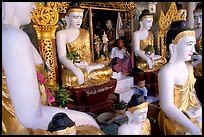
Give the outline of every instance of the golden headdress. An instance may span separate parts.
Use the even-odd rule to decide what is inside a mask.
[[[137,110],[142,109],[148,107],[148,102],[145,102],[141,104],[130,108],[128,108],[128,111],[132,113],[132,114]]]
[[[84,9],[81,8],[79,3],[75,2],[71,3],[70,2],[68,9],[68,10],[66,14],[68,17],[70,13],[73,12],[84,12]]]
[[[67,127],[67,128],[62,130],[54,131],[52,133],[48,131],[48,134],[51,135],[70,135],[71,132],[72,134],[75,130],[76,133],[76,126],[75,125],[71,127]]]
[[[172,40],[173,45],[174,44],[177,44],[180,38],[184,37],[185,36],[195,36],[195,31],[193,30],[186,30],[188,31],[183,31],[178,34],[175,38],[175,39]]]

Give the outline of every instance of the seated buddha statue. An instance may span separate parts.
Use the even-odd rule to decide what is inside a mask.
[[[170,53],[170,58],[169,62],[160,69],[158,78],[159,84],[159,101],[161,109],[158,116],[159,128],[163,131],[165,135],[202,135],[202,106],[196,95],[196,90],[195,92],[194,86],[196,79],[194,78],[193,67],[188,61],[190,60],[194,52],[195,54],[195,43],[196,45],[195,31],[192,29],[187,27],[186,22],[187,21],[181,20],[177,21],[173,21],[167,33],[166,38],[166,44],[168,45]]]
[[[166,62],[166,58],[163,57],[159,55],[155,55],[154,44],[154,38],[153,34],[150,30],[152,26],[153,20],[153,15],[149,13],[149,10],[145,9],[145,11],[144,9],[139,17],[140,25],[140,29],[137,31],[133,33],[134,50],[136,57],[135,61],[136,67],[140,69],[141,71],[146,72],[156,71],[160,69]]]
[[[69,117],[71,119],[75,122],[76,126],[81,126],[85,125],[89,126],[93,126],[99,130],[100,130],[98,125],[91,115],[81,112],[57,107],[53,107],[42,104],[45,101],[42,101],[40,88],[38,76],[38,67],[35,65],[43,66],[43,61],[40,55],[36,49],[31,42],[28,35],[20,28],[20,26],[29,24],[31,21],[32,12],[35,7],[34,2],[2,2],[2,33],[5,35],[2,35],[2,66],[3,70],[2,79],[2,134],[31,134],[31,132],[35,132],[37,129],[46,131],[50,121],[54,115],[60,112],[66,113]]]
[[[67,14],[66,20],[69,27],[66,27],[66,29],[58,31],[56,35],[57,48],[58,58],[63,67],[62,68],[61,74],[62,86],[65,87],[89,87],[89,86],[102,84],[108,82],[112,76],[112,69],[108,67],[106,67],[101,63],[93,63],[92,58],[90,46],[90,35],[88,31],[84,29],[81,29],[80,27],[82,23],[83,15],[83,9],[81,9],[78,3],[70,3],[70,5],[66,14]],[[75,63],[69,59],[68,59],[67,55],[74,52],[80,55],[79,56],[81,61],[80,63]]]
[[[147,118],[148,106],[148,102],[146,102],[142,95],[141,95],[136,94],[132,95],[131,99],[128,103],[126,114],[128,118],[128,121],[120,126],[118,129],[118,135],[151,135],[151,127],[149,119]]]
[[[194,20],[194,27],[196,39],[196,42],[195,49],[197,53],[192,56],[193,61],[192,64],[194,67],[194,72],[195,76],[202,76],[202,3],[198,3],[194,11],[193,10]]]

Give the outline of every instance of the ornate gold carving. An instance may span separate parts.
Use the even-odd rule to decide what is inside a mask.
[[[170,25],[173,21],[180,20],[186,20],[182,18],[179,15],[176,4],[175,2],[171,2],[170,6],[165,16],[162,10],[161,11],[158,23],[159,30],[158,35],[158,45],[159,51],[161,55],[161,56],[166,57],[166,45],[165,41],[166,33]]]
[[[37,9],[33,11],[32,16],[32,22],[33,20],[34,24],[41,25],[46,25],[44,26],[51,25],[55,25],[58,21],[59,16],[58,14],[57,7],[57,3],[53,2],[49,2],[45,5],[47,6],[43,6],[43,4],[39,2],[35,2]]]
[[[47,86],[55,88],[57,80],[57,73],[56,75],[57,64],[55,44],[55,36],[56,28],[59,26],[55,24],[57,24],[59,16],[58,14],[57,7],[57,3],[55,2],[47,2],[45,5],[45,6],[40,2],[35,2],[37,9],[33,11],[32,18],[33,23],[34,21],[34,25],[33,27],[35,28],[37,35],[41,56],[45,62],[49,62],[50,71],[46,70],[45,71],[46,84]]]
[[[133,11],[133,13],[136,9],[136,5],[135,2],[81,2],[81,6],[84,7],[97,7],[104,8],[117,9],[123,11]],[[66,13],[66,9],[68,8],[70,2],[57,2],[58,8],[59,13]]]

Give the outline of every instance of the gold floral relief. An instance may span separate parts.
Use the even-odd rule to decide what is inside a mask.
[[[45,7],[41,2],[35,2],[37,9],[33,11],[32,16],[32,22],[33,20],[34,24],[41,25],[55,25],[58,21],[59,16],[58,14],[57,7],[57,3],[53,2],[48,2]]]
[[[161,9],[159,20],[158,23],[159,30],[158,35],[158,43],[159,49],[161,56],[166,57],[166,53],[167,54],[165,41],[166,33],[169,27],[172,22],[178,20],[182,20],[183,18],[179,16],[179,15],[176,4],[175,2],[171,2],[171,3],[168,10],[165,15]]]

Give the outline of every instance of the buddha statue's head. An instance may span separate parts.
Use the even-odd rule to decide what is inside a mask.
[[[75,28],[79,29],[81,26],[83,19],[83,15],[84,9],[81,8],[79,3],[77,2],[73,2],[72,4],[72,1],[69,5],[66,15],[65,20],[66,18],[67,27],[65,28]]]
[[[195,51],[196,38],[195,37],[195,31],[187,26],[187,22],[184,20],[178,20],[173,22],[172,22],[166,36],[166,44],[170,52],[171,58],[170,57],[170,62],[175,62],[175,60],[185,61],[189,61],[191,58],[191,57]]]
[[[179,3],[178,2],[177,7],[178,13],[181,18],[185,20],[186,20],[187,16],[187,10],[183,8],[183,5]]]
[[[153,20],[153,16],[149,11],[148,9],[144,9],[140,15],[139,18],[140,26],[140,30],[145,29],[146,30],[150,30],[152,26]]]
[[[148,102],[145,101],[144,96],[136,94],[135,94],[133,95],[132,95],[131,99],[128,103],[126,114],[128,116],[129,120],[129,122],[139,123],[140,124],[144,122],[147,118],[148,106]]]
[[[195,28],[202,28],[202,3],[198,3],[194,11],[193,10],[194,20],[194,24]]]
[[[54,115],[48,126],[48,130],[51,135],[76,135],[76,127],[75,122],[72,121],[67,115],[68,114],[62,113],[58,113]]]
[[[35,6],[34,2],[3,2],[2,5],[2,23],[5,24],[18,25],[26,25],[30,23],[31,21],[32,14],[32,10],[36,9],[35,8]]]

